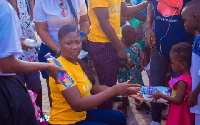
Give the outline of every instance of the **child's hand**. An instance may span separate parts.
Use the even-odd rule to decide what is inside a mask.
[[[193,91],[188,95],[186,96],[184,100],[188,99],[189,97],[189,100],[187,106],[190,107],[195,107],[193,106],[197,105],[198,97],[198,93],[197,93],[194,91]]]
[[[162,94],[160,91],[155,88],[156,91],[155,94],[148,94],[153,96],[148,98],[153,98],[152,102],[157,102],[158,99],[161,98]]]

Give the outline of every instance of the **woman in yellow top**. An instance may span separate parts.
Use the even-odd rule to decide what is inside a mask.
[[[62,125],[69,125],[71,124],[80,125],[126,125],[126,117],[120,112],[112,110],[98,109],[92,109],[94,108],[106,100],[114,96],[119,95],[129,95],[137,93],[139,90],[139,85],[131,84],[123,83],[125,84],[118,84],[112,87],[108,87],[103,85],[100,85],[97,78],[87,66],[84,62],[77,58],[79,54],[82,47],[82,43],[81,38],[79,32],[75,26],[71,25],[65,25],[58,31],[59,43],[61,51],[61,55],[58,59],[63,67],[73,79],[75,81],[71,88],[66,89],[62,84],[56,84],[54,79],[50,77],[50,85],[52,101],[52,108],[50,114],[50,124],[55,125],[57,124]]]

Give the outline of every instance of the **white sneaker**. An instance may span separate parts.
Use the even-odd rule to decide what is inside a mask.
[[[161,123],[153,121],[152,121],[150,125],[161,125]]]

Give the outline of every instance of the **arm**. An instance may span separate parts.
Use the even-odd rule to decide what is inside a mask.
[[[75,86],[61,92],[64,97],[74,111],[78,112],[80,111],[84,111],[95,107],[99,105],[105,101],[106,100],[116,95],[131,95],[129,94],[137,92],[139,91],[139,87],[133,87],[137,85],[132,84],[122,83],[121,83],[107,89],[106,90],[94,95],[92,95],[85,97],[82,98],[79,89]],[[72,95],[74,96],[71,96]],[[89,102],[91,103],[88,103]]]
[[[15,59],[13,55],[10,56],[5,58],[1,58],[0,61],[0,70],[4,73],[28,73],[40,70],[46,70],[50,76],[52,76],[56,81],[56,83],[59,83],[58,78],[57,72],[64,72],[66,71],[62,69],[55,65],[48,63],[31,62],[27,62],[16,59]]]
[[[148,3],[146,0],[145,2],[143,2],[135,6],[127,7],[126,3],[124,2],[121,3],[121,15],[125,17],[129,16],[134,15],[140,11],[147,7]]]
[[[49,47],[55,52],[58,54],[60,53],[60,49],[59,48],[55,43],[47,31],[47,22],[35,22],[36,30],[38,34],[44,43]]]
[[[13,7],[18,14],[17,0],[7,0]]]
[[[147,11],[146,26],[145,41],[147,46],[151,48],[155,45],[155,34],[152,29],[152,25],[154,20],[154,14],[152,8],[152,3],[150,2],[147,7]]]
[[[189,98],[188,105],[188,107],[195,107],[193,106],[197,105],[198,100],[198,96],[200,93],[200,80],[198,84],[196,87],[185,99]]]
[[[143,22],[146,22],[146,18],[147,16],[141,13],[137,13],[135,16],[137,19]]]
[[[137,33],[137,40],[142,40],[143,38],[142,23],[140,22],[138,26]]]
[[[116,49],[118,53],[118,56],[121,58],[126,59],[127,57],[127,56],[126,52],[125,47],[122,43],[117,36],[117,34],[115,32],[114,28],[112,26],[109,21],[109,12],[108,8],[104,7],[97,7],[99,8],[94,8],[94,11],[97,17],[101,27],[103,31],[108,38],[111,42],[112,44]]]
[[[165,95],[160,92],[156,89],[156,93],[151,95],[153,95],[153,101],[156,101],[160,98],[162,98],[169,101],[170,102],[172,102],[178,105],[179,105],[183,102],[185,93],[187,87],[187,83],[183,82],[184,81],[179,81],[178,83],[177,92],[175,96],[171,96]]]
[[[89,32],[89,28],[90,26],[88,16],[86,13],[85,15],[81,16],[80,17],[80,22],[79,20],[80,27],[81,32],[82,31],[87,35]]]

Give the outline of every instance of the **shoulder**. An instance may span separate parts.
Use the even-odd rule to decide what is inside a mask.
[[[1,1],[0,2],[0,17],[2,17],[6,15],[7,16],[13,15],[12,14],[12,7],[11,6],[7,1],[3,0]]]
[[[200,34],[196,36],[193,44],[193,53],[194,53],[200,56]]]
[[[180,81],[182,81],[186,83],[188,84],[186,85],[190,86],[192,83],[192,79],[191,75],[183,75],[180,77]]]

